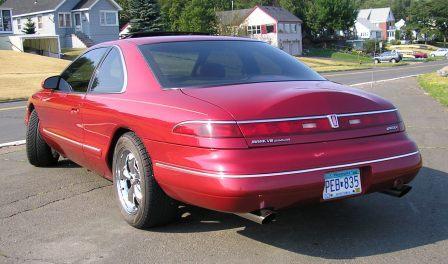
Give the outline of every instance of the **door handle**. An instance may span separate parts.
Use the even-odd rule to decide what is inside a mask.
[[[79,112],[79,108],[71,108],[70,113],[73,114],[77,114]]]

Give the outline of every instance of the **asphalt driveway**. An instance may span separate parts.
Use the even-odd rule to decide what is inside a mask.
[[[418,143],[424,159],[424,167],[414,182],[411,193],[400,199],[380,194],[375,194],[339,202],[302,207],[280,213],[276,222],[269,225],[261,226],[235,216],[192,207],[183,207],[184,215],[180,222],[169,226],[146,230],[133,229],[122,220],[114,199],[111,183],[94,174],[67,161],[62,161],[57,168],[37,169],[28,165],[23,147],[0,149],[0,234],[0,262],[11,263],[21,262],[40,263],[89,263],[93,262],[114,263],[217,263],[300,263],[323,262],[368,263],[445,263],[448,258],[448,110],[436,102],[417,87],[415,77],[400,80],[358,87],[376,93],[389,99],[400,109],[407,126],[407,131]]]

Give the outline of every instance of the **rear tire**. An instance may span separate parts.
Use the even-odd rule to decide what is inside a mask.
[[[392,59],[391,62],[395,64],[396,62],[397,64],[397,60],[396,59]]]
[[[153,173],[151,160],[141,140],[132,132],[127,132],[119,138],[114,151],[113,164],[113,179],[117,201],[122,215],[128,224],[138,229],[163,225],[171,222],[176,219],[177,213],[177,202],[166,195],[156,181]]]
[[[37,167],[45,167],[52,166],[57,164],[59,158],[59,154],[49,146],[44,140],[41,135],[39,130],[39,126],[40,122],[36,111],[34,109],[30,115],[27,128],[26,139],[26,149],[28,161],[33,165]]]
[[[375,59],[374,63],[377,64],[381,63],[380,62],[380,60],[376,59]]]

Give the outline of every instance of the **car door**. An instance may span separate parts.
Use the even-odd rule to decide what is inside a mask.
[[[39,114],[43,121],[41,131],[46,137],[51,139],[51,145],[64,156],[79,164],[84,164],[83,144],[84,132],[82,125],[82,107],[84,98],[94,71],[107,50],[107,48],[98,48],[87,52],[76,60],[61,74],[59,82],[58,89],[48,93],[47,97],[42,99],[43,105],[42,110]]]
[[[97,69],[92,79],[90,87],[84,101],[83,110],[83,122],[85,141],[84,153],[86,157],[86,167],[99,173],[104,175],[108,168],[105,162],[108,148],[111,141],[111,138],[119,125],[121,114],[120,106],[123,101],[123,96],[127,83],[127,74],[123,55],[121,51],[118,47],[112,47],[108,52],[101,64]]]

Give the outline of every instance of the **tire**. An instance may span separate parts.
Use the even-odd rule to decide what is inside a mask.
[[[26,148],[27,156],[29,163],[37,167],[47,167],[52,166],[57,164],[60,155],[47,144],[42,137],[39,131],[39,124],[40,122],[36,111],[34,109],[30,115],[28,123],[26,135]]]
[[[379,59],[375,59],[374,63],[377,64],[381,63],[380,62],[380,60]]]
[[[391,59],[391,62],[395,64],[396,62],[397,64],[397,60],[395,59]]]
[[[431,54],[431,57],[434,58],[435,56],[435,54]]]
[[[116,198],[122,215],[128,224],[139,229],[158,226],[167,224],[175,220],[177,216],[177,202],[167,196],[158,184],[154,177],[151,160],[141,140],[133,133],[133,132],[129,132],[122,135],[118,140],[114,150],[113,163],[113,180]]]

